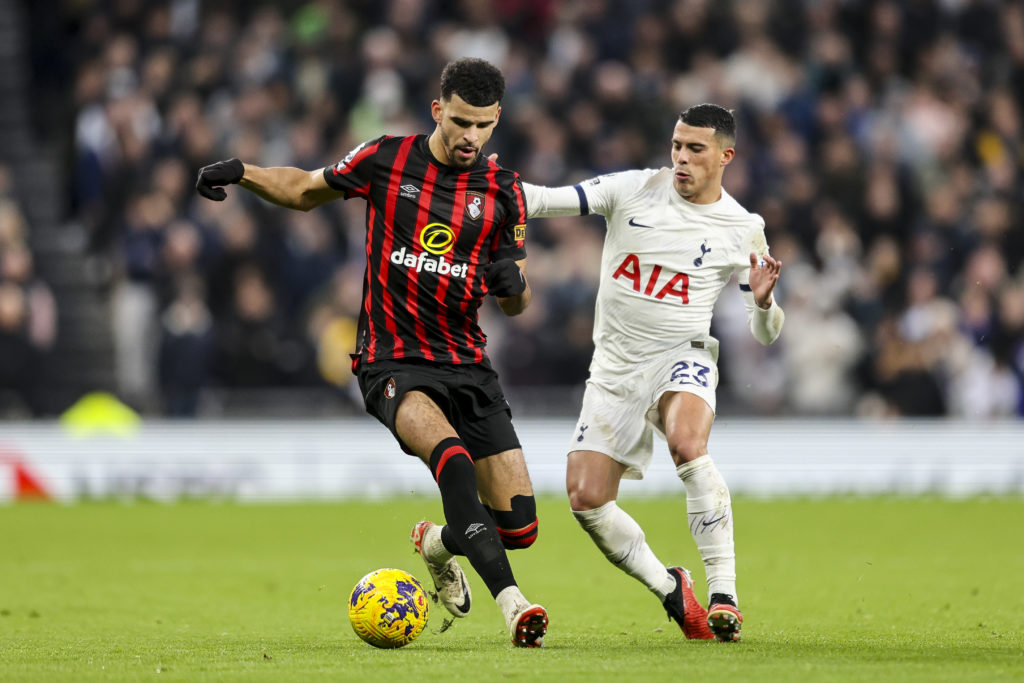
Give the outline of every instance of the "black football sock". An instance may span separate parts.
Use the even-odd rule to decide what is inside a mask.
[[[535,500],[533,496],[517,495],[511,499],[511,511],[495,510],[488,506],[484,507],[495,522],[501,539],[506,550],[528,548],[536,541],[538,534],[538,523]]]
[[[475,468],[464,443],[460,439],[452,437],[444,440],[435,447],[430,460],[430,468],[440,491],[447,525],[442,531],[442,542],[450,552],[465,555],[473,567],[483,580],[493,596],[516,583],[500,537],[493,520],[479,500],[476,487]]]
[[[454,531],[446,524],[441,529],[441,540],[442,544],[447,551],[454,555],[465,555],[459,547],[457,539],[455,538]],[[483,505],[484,509],[492,520],[496,522],[494,511],[488,505]]]

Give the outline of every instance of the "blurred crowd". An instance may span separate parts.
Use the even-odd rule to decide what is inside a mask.
[[[567,184],[605,172],[669,165],[669,138],[679,110],[704,101],[733,108],[739,124],[737,156],[725,173],[725,188],[746,207],[764,217],[771,252],[784,263],[778,294],[788,318],[779,343],[762,348],[749,336],[739,290],[725,289],[712,330],[722,341],[720,403],[733,414],[995,417],[1024,414],[1024,235],[1020,206],[1024,197],[1024,6],[990,0],[734,0],[311,0],[307,2],[80,0],[66,5],[64,48],[71,56],[75,154],[69,181],[71,214],[88,227],[91,249],[115,263],[112,309],[120,394],[139,406],[155,395],[164,415],[194,415],[202,389],[213,387],[331,386],[355,398],[349,368],[363,273],[364,203],[337,201],[307,214],[277,209],[240,190],[220,204],[200,199],[192,187],[198,167],[231,156],[262,165],[312,169],[334,163],[365,138],[432,131],[428,105],[438,94],[438,75],[449,58],[483,56],[502,68],[508,82],[501,120],[488,150],[532,184]],[[586,379],[604,220],[572,218],[532,221],[527,249],[534,302],[524,315],[507,320],[493,305],[481,309],[493,360],[507,385],[580,385]]]
[[[0,163],[0,413],[39,413],[39,380],[47,354],[55,344],[57,332],[57,303],[50,286],[36,275],[34,255],[31,245],[30,224],[18,199],[14,196],[11,169]]]

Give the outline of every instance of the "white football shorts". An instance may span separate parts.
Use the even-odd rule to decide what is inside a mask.
[[[631,365],[623,371],[614,371],[592,366],[590,377],[587,381],[580,415],[568,451],[591,450],[605,454],[627,467],[623,477],[629,479],[642,479],[652,459],[654,431],[664,440],[664,428],[657,409],[660,397],[667,392],[688,392],[701,397],[714,412],[716,408],[715,393],[719,378],[716,360],[709,350],[700,347],[671,351],[645,363]]]

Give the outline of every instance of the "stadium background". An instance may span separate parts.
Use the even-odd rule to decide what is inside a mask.
[[[361,679],[582,681],[727,677],[736,680],[1021,680],[1024,558],[1012,530],[1023,526],[1022,328],[1021,107],[1024,101],[1024,10],[1019,2],[972,1],[432,0],[269,2],[174,0],[0,0],[0,503],[24,498],[91,499],[82,505],[0,505],[0,680],[264,680]],[[664,165],[677,110],[705,99],[735,108],[740,122],[739,155],[726,174],[726,187],[767,221],[772,251],[786,263],[779,294],[789,318],[780,342],[763,349],[746,332],[738,294],[726,290],[714,326],[723,343],[723,378],[711,451],[733,489],[746,627],[741,648],[684,642],[658,605],[601,558],[565,509],[563,451],[585,376],[601,227],[595,220],[532,221],[529,234],[530,278],[538,293],[528,314],[508,321],[491,307],[484,325],[517,415],[545,529],[536,548],[514,557],[517,577],[552,611],[550,642],[526,667],[484,599],[473,618],[389,656],[361,644],[345,625],[343,605],[358,577],[379,566],[420,567],[406,540],[412,520],[442,515],[427,468],[400,454],[383,428],[363,415],[347,376],[363,223],[361,202],[337,202],[306,215],[276,210],[239,191],[222,204],[200,201],[191,188],[198,166],[229,156],[309,168],[333,162],[367,136],[431,130],[427,110],[442,63],[461,53],[485,56],[503,66],[510,88],[491,151],[533,183],[563,183],[624,167]],[[629,508],[665,559],[702,571],[688,535],[677,528],[683,495],[665,454],[658,453],[649,478],[622,486]],[[250,500],[295,499],[289,503],[249,506]]]
[[[765,218],[771,251],[786,264],[779,292],[788,316],[785,334],[773,348],[760,348],[746,330],[739,296],[726,289],[713,328],[723,342],[720,413],[731,416],[953,416],[973,419],[1018,416],[1024,411],[1024,230],[1021,226],[1024,12],[1018,2],[791,2],[443,0],[256,2],[82,0],[51,3],[0,2],[0,252],[2,256],[0,381],[5,416],[57,416],[88,391],[106,390],[145,416],[326,416],[362,413],[347,367],[362,270],[363,204],[340,201],[308,214],[276,209],[241,191],[221,205],[201,200],[191,188],[198,166],[233,155],[265,165],[324,166],[369,136],[432,130],[428,107],[443,63],[457,55],[480,55],[503,67],[508,83],[502,119],[489,150],[531,183],[559,184],[625,168],[666,165],[668,136],[679,109],[709,100],[734,108],[739,120],[738,156],[724,177],[729,192]],[[530,276],[537,295],[527,314],[509,320],[487,305],[483,327],[518,414],[574,415],[591,350],[592,305],[603,229],[600,218],[532,221],[529,234]]]

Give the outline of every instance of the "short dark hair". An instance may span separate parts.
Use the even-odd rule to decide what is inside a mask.
[[[732,111],[715,104],[704,103],[689,107],[679,115],[679,121],[690,126],[702,128],[714,128],[716,136],[725,139],[730,146],[736,142],[736,123]]]
[[[441,99],[450,100],[452,94],[456,94],[471,106],[488,106],[501,101],[505,90],[505,80],[500,70],[485,60],[477,58],[461,58],[448,63],[443,70],[441,76]]]

